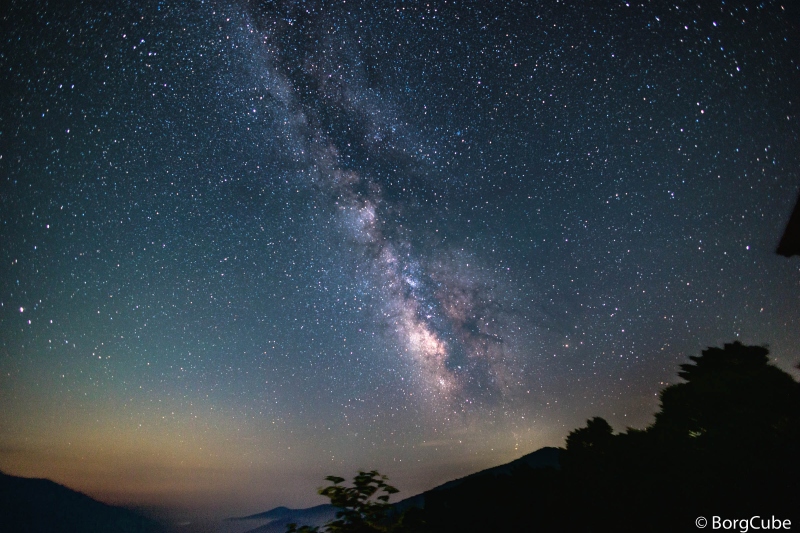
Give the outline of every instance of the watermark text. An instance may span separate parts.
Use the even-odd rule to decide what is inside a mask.
[[[791,520],[787,519],[780,519],[774,516],[768,517],[762,517],[758,514],[749,518],[739,519],[729,519],[716,516],[711,517],[710,524],[712,530],[732,530],[741,533],[748,533],[749,531],[770,530],[791,530]],[[706,528],[709,524],[709,520],[705,517],[701,516],[696,519],[695,523],[696,527],[701,529]]]

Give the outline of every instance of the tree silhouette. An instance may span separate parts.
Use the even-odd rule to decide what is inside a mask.
[[[716,514],[748,512],[752,514],[792,513],[796,506],[792,500],[800,491],[796,451],[800,445],[800,385],[788,374],[768,363],[767,348],[733,342],[721,348],[711,347],[681,366],[678,374],[685,382],[669,386],[661,392],[661,408],[650,427],[613,435],[610,426],[600,417],[589,420],[586,427],[571,431],[561,459],[567,489],[565,498],[584,511],[571,517],[575,531],[609,528],[616,530],[680,530],[692,526],[692,518],[712,511]],[[626,517],[626,524],[619,524],[619,517]]]
[[[334,476],[328,476],[324,478],[332,484],[319,490],[318,493],[329,498],[332,505],[340,509],[336,514],[336,519],[325,525],[325,530],[331,533],[366,533],[385,532],[391,530],[391,525],[388,521],[387,514],[390,507],[388,502],[391,495],[399,492],[396,488],[386,483],[388,478],[374,470],[367,472],[361,471],[355,476],[351,487],[341,485],[345,478]],[[287,533],[314,533],[319,529],[306,526],[297,529],[296,524],[289,524]]]
[[[800,385],[788,374],[768,363],[768,348],[733,342],[721,348],[712,347],[702,351],[702,355],[689,357],[694,363],[682,364],[679,374],[686,382],[669,386],[661,393],[661,409],[648,433],[662,463],[670,471],[663,475],[674,491],[697,504],[733,512],[750,509],[754,512],[773,512],[795,508],[790,495],[798,493],[798,467],[795,458],[800,440]]]
[[[587,427],[574,430],[568,435],[566,439],[567,449],[575,453],[601,453],[606,450],[612,441],[613,434],[613,430],[606,420],[600,417],[595,417],[587,421]]]
[[[760,346],[747,346],[735,341],[721,349],[713,347],[703,351],[701,357],[690,356],[694,364],[683,364],[678,375],[687,382],[666,387],[661,396],[661,410],[656,416],[653,430],[679,438],[701,438],[709,442],[736,439],[739,447],[752,443],[762,446],[766,443],[776,444],[797,430],[800,405],[800,387],[790,376],[776,367],[768,364],[768,349]]]

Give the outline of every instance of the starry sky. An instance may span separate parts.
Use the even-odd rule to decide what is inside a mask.
[[[800,19],[797,8],[778,1],[579,2],[143,0],[137,1],[13,2],[2,16],[0,54],[0,469],[12,474],[51,478],[106,501],[226,516],[324,502],[314,493],[326,475],[352,476],[359,469],[379,469],[407,496],[548,445],[562,445],[566,434],[592,416],[605,416],[617,430],[650,424],[662,387],[677,380],[677,365],[706,347],[733,341],[769,345],[774,363],[789,372],[800,359],[800,260],[773,253],[800,190]]]

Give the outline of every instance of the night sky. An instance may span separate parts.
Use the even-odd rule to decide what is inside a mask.
[[[787,371],[800,361],[800,260],[774,254],[800,188],[800,16],[790,2],[425,2],[144,0],[137,2],[14,2],[2,16],[0,63],[0,469],[10,474],[50,478],[108,502],[163,507],[218,516],[324,503],[314,492],[328,474],[350,477],[359,469],[379,469],[406,496],[548,445],[563,445],[566,434],[593,416],[605,416],[617,431],[650,424],[662,387],[678,381],[676,366],[707,347],[734,341],[769,345],[773,362]]]

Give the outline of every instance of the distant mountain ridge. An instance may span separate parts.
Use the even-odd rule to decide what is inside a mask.
[[[293,509],[282,506],[277,507],[265,512],[242,517],[235,517],[226,519],[230,521],[259,520],[274,520],[290,518],[296,516],[299,512],[310,516],[325,515],[332,513],[331,516],[335,515],[336,508],[329,504],[322,504],[311,508],[299,509]]]
[[[508,463],[483,470],[445,483],[422,493],[397,502],[392,505],[392,513],[397,515],[412,507],[423,508],[425,504],[426,495],[437,492],[450,490],[466,482],[471,482],[477,479],[488,477],[510,476],[514,471],[520,468],[540,469],[545,468],[560,468],[559,458],[560,448],[544,447]],[[228,521],[255,520],[271,520],[268,523],[246,532],[249,533],[283,533],[288,523],[295,523],[299,525],[320,526],[335,518],[337,507],[327,504],[304,509],[292,509],[282,506],[274,508],[268,511],[243,517],[229,518]]]
[[[321,526],[334,519],[336,514],[337,508],[329,504],[323,504],[314,507],[302,509],[293,509],[282,506],[274,508],[265,512],[255,514],[242,517],[238,517],[228,518],[227,521],[269,520],[269,522],[253,529],[247,531],[247,533],[281,533],[285,532],[287,524],[294,523],[300,525]]]
[[[165,530],[160,524],[133,511],[99,502],[86,495],[49,480],[14,476],[0,472],[0,530],[6,533],[160,533]]]

